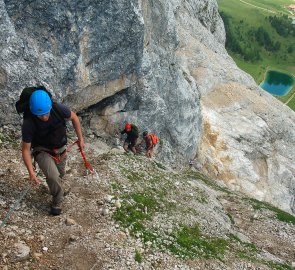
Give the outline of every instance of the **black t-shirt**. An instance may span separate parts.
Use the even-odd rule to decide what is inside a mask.
[[[61,118],[62,116],[66,120],[70,118],[71,112],[69,108],[62,104],[54,103],[60,113],[56,113],[57,109],[51,109],[50,115],[48,121],[44,121],[40,120],[37,116],[32,115],[32,114],[24,119],[22,127],[22,138],[23,142],[28,143],[32,143],[32,147],[38,146],[42,146],[51,149],[55,148],[59,148],[63,146],[67,143],[66,132],[66,128]]]

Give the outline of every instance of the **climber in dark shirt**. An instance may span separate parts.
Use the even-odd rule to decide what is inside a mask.
[[[127,134],[127,138],[125,139],[123,147],[126,152],[129,152],[129,148],[135,155],[137,152],[135,146],[136,146],[137,140],[139,136],[139,132],[137,126],[134,125],[129,123],[126,123],[125,127],[123,131],[121,131],[121,134]]]
[[[44,174],[52,197],[51,215],[59,215],[61,212],[61,205],[64,195],[64,191],[61,179],[65,173],[65,159],[61,160],[57,160],[57,156],[61,156],[66,150],[66,144],[67,142],[65,121],[71,120],[76,132],[78,139],[78,145],[82,150],[85,145],[78,116],[72,111],[64,105],[52,102],[48,94],[42,90],[38,90],[33,92],[30,98],[30,112],[24,119],[22,127],[22,156],[28,171],[30,181],[36,185],[41,184],[35,172],[32,162],[31,150],[35,160]]]

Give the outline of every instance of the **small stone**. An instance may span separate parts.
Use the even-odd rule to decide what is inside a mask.
[[[40,242],[43,242],[45,240],[45,236],[41,235],[39,235],[38,238]]]
[[[102,215],[107,216],[109,213],[109,209],[105,208],[103,208],[102,211]]]
[[[44,247],[41,249],[45,252],[49,251],[48,250],[48,247]]]
[[[127,236],[126,233],[125,233],[121,231],[119,232],[118,233],[118,239],[122,239],[122,240],[126,239]]]
[[[99,205],[104,205],[104,202],[102,200],[98,200],[97,203]]]
[[[235,235],[243,242],[247,243],[251,243],[251,241],[248,237],[243,234],[239,232],[236,232]]]
[[[116,208],[121,208],[121,202],[118,200],[116,200],[114,205],[115,205]]]
[[[69,226],[76,225],[77,224],[75,220],[70,218],[67,218],[65,222],[66,225]]]
[[[17,235],[13,232],[8,232],[7,235],[7,237],[11,238],[15,238],[16,236]]]
[[[147,241],[146,244],[149,248],[152,244],[152,242],[151,241]]]
[[[105,198],[105,200],[107,203],[111,203],[114,197],[115,196],[109,195],[108,194]]]
[[[33,253],[33,257],[38,260],[40,259],[40,256],[41,258],[43,254],[41,253]]]
[[[23,242],[19,242],[15,244],[16,250],[15,254],[16,256],[16,261],[21,261],[25,260],[29,258],[30,250],[30,248]]]
[[[78,240],[79,238],[79,237],[74,235],[70,235],[69,237],[69,241],[72,242],[74,242]]]

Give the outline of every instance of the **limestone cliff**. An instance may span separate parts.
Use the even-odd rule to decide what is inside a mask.
[[[294,149],[295,135],[294,126],[295,114],[258,87],[250,76],[239,70],[224,48],[225,35],[222,21],[219,16],[216,1],[210,0],[152,0],[146,1],[126,0],[102,1],[78,0],[57,2],[51,1],[0,0],[0,24],[1,28],[0,45],[0,125],[14,124],[18,122],[13,106],[23,86],[43,84],[51,90],[57,100],[65,102],[75,110],[79,112],[92,131],[101,136],[113,135],[126,120],[139,124],[140,130],[147,129],[158,134],[163,143],[158,150],[158,157],[165,161],[178,163],[194,158],[205,173],[253,196],[271,202],[289,212],[295,212],[294,195],[295,184]]]

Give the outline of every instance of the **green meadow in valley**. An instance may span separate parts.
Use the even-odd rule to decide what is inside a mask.
[[[227,38],[226,43],[227,50],[239,67],[251,75],[259,85],[263,81],[267,70],[276,70],[294,76],[295,72],[295,24],[292,24],[292,20],[295,20],[295,12],[292,13],[288,8],[289,5],[295,4],[295,0],[218,0],[219,10],[225,25]],[[287,95],[277,98],[295,110],[295,85]]]

